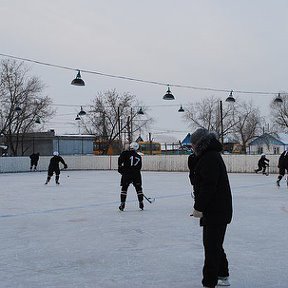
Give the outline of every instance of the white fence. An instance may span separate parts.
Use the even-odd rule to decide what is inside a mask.
[[[67,164],[69,169],[78,170],[116,170],[118,165],[118,156],[102,156],[86,155],[80,156],[65,156],[63,157]],[[146,155],[142,157],[143,161],[143,171],[188,171],[187,163],[188,155],[156,155],[150,156]],[[257,165],[260,155],[223,155],[223,158],[226,164],[227,171],[233,173],[252,173],[257,167]],[[30,170],[30,157],[0,157],[0,173],[11,172],[25,172]],[[278,164],[279,155],[268,155],[266,156],[270,161],[270,173],[278,173],[277,163]],[[51,157],[45,156],[41,156],[38,165],[38,170],[42,171],[46,171]]]

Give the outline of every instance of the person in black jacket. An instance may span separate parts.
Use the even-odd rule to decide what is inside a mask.
[[[125,207],[126,198],[129,185],[132,183],[136,190],[139,203],[139,207],[142,211],[144,208],[143,198],[142,183],[141,173],[140,171],[142,167],[142,159],[140,155],[136,152],[139,148],[139,144],[135,142],[132,142],[129,147],[129,150],[126,150],[121,153],[118,159],[118,172],[122,175],[121,180],[120,186],[122,186],[121,191],[120,197],[121,203],[119,207],[119,210],[123,211]]]
[[[255,169],[256,174],[257,173],[261,171],[263,169],[262,173],[267,175],[269,174],[266,174],[266,167],[270,166],[269,165],[269,159],[267,159],[265,154],[263,153],[258,161],[258,169]]]
[[[32,171],[34,165],[34,171],[38,170],[37,169],[37,167],[39,159],[40,154],[39,153],[35,153],[33,152],[30,156],[30,171]]]
[[[277,186],[280,187],[280,182],[284,175],[285,175],[285,170],[287,173],[288,169],[288,149],[287,149],[280,155],[278,163],[279,172],[279,174],[278,178],[276,182]],[[288,181],[287,184],[288,186]]]
[[[60,169],[59,165],[60,161],[64,166],[64,169],[68,168],[68,167],[64,160],[59,154],[56,150],[54,153],[53,151],[53,156],[50,160],[50,161],[48,169],[48,174],[47,179],[45,183],[45,185],[48,184],[48,183],[53,175],[54,171],[55,173],[55,181],[57,185],[59,185]]]
[[[222,150],[222,144],[216,139],[216,135],[203,128],[199,128],[192,134],[191,138],[192,148],[196,157],[193,175],[194,201],[194,209],[191,215],[200,219],[200,224],[203,228],[203,242],[205,258],[204,262],[202,283],[204,287],[215,287],[217,284],[223,286],[229,285],[228,277],[229,273],[228,262],[223,247],[224,238],[227,226],[232,220],[232,196],[228,176],[224,162],[220,153]]]

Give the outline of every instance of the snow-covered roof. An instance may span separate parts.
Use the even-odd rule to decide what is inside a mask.
[[[288,134],[284,133],[278,133],[275,135],[275,139],[276,138],[283,143],[283,144],[288,145]]]

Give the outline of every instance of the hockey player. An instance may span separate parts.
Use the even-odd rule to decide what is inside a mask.
[[[48,184],[48,183],[53,175],[54,171],[56,176],[55,178],[55,181],[58,186],[60,184],[59,181],[60,170],[59,165],[60,161],[64,166],[64,169],[68,168],[68,167],[64,160],[60,155],[59,157],[59,152],[55,151],[54,153],[53,151],[53,156],[50,160],[49,166],[48,169],[48,174],[47,179],[45,183],[45,185]]]
[[[255,169],[256,174],[257,173],[261,171],[263,169],[262,173],[264,174],[262,175],[266,174],[266,167],[270,166],[269,165],[269,161],[271,161],[265,157],[267,156],[263,153],[262,153],[260,158],[258,162],[258,169]]]
[[[140,171],[142,167],[142,159],[140,155],[136,152],[139,148],[139,144],[133,141],[129,146],[129,150],[126,150],[121,153],[118,159],[118,172],[122,175],[120,184],[121,188],[121,193],[120,197],[121,203],[119,207],[119,210],[123,211],[125,207],[126,200],[128,187],[132,183],[136,190],[139,203],[139,207],[142,211],[144,208],[143,198],[142,183],[141,173]]]
[[[283,177],[285,174],[285,170],[288,171],[288,149],[287,149],[280,155],[278,163],[279,172],[279,174],[278,178],[276,182],[277,186],[280,187],[280,182]]]
[[[30,156],[30,171],[32,171],[34,165],[34,171],[38,170],[37,169],[37,167],[39,159],[40,154],[38,153],[32,153]]]

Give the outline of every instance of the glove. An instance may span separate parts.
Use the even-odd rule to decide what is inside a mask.
[[[202,218],[203,217],[203,213],[199,211],[194,209],[191,215],[189,216],[194,216],[196,218]]]
[[[67,169],[68,167],[68,165],[66,163],[64,166],[64,169]]]

